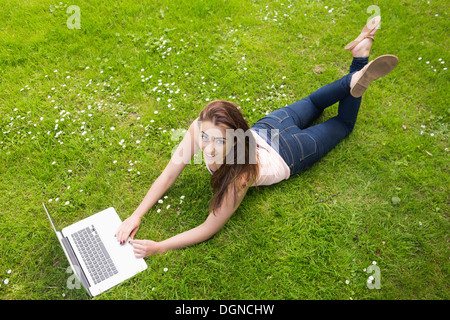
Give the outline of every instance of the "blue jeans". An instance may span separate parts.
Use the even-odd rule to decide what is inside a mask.
[[[306,98],[272,112],[252,125],[252,129],[265,138],[280,155],[289,167],[292,176],[309,167],[325,155],[352,132],[355,125],[361,101],[361,98],[356,98],[350,95],[350,83],[353,73],[363,68],[368,62],[368,57],[353,58],[349,73],[340,79],[326,85],[312,93]],[[319,124],[308,127],[311,123],[321,115],[324,109],[336,103],[339,102],[338,115]]]

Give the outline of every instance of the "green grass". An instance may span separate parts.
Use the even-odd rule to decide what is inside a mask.
[[[86,292],[67,288],[68,264],[40,204],[44,201],[60,227],[67,225],[113,205],[123,220],[135,210],[150,186],[165,167],[178,140],[172,138],[173,130],[186,129],[209,100],[226,99],[237,102],[250,124],[266,113],[301,99],[314,90],[346,74],[352,56],[342,48],[356,36],[371,14],[366,11],[371,2],[339,1],[151,1],[144,4],[134,1],[77,1],[81,11],[81,29],[67,29],[69,3],[13,0],[3,3],[0,13],[0,151],[0,299],[88,299]],[[146,259],[149,269],[101,295],[99,299],[449,299],[448,202],[449,168],[448,164],[449,76],[446,68],[450,63],[449,47],[445,37],[450,27],[446,1],[381,1],[376,1],[383,19],[370,58],[389,53],[399,55],[400,63],[392,74],[374,83],[364,96],[355,131],[317,164],[293,178],[273,186],[250,189],[244,201],[226,226],[208,242]],[[136,238],[162,240],[204,222],[212,192],[205,166],[189,164],[160,204],[151,209],[144,218]],[[367,289],[368,273],[363,271],[375,260],[381,271],[381,289]],[[336,105],[326,110],[319,122],[336,114]],[[394,196],[401,200],[397,205],[391,201]]]

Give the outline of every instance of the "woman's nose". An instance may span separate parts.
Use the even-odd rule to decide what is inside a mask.
[[[214,143],[211,143],[207,145],[205,149],[206,152],[210,154],[214,154],[215,150],[214,145]]]

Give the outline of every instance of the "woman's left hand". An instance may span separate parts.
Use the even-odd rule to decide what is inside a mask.
[[[150,255],[155,255],[162,252],[160,248],[159,243],[151,240],[130,240],[130,245],[131,243],[134,248],[134,253],[137,258],[141,258],[146,257]]]

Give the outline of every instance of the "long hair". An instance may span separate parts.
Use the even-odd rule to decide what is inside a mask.
[[[214,193],[209,206],[209,210],[214,213],[218,209],[230,187],[233,189],[235,195],[242,188],[249,184],[251,185],[258,177],[258,169],[256,149],[256,143],[247,122],[235,103],[222,100],[217,100],[208,103],[199,115],[199,121],[210,121],[216,126],[221,126],[229,132],[233,132],[233,140],[226,143],[233,143],[233,147],[227,155],[219,169],[212,174],[210,182],[213,189]],[[239,182],[246,181],[243,185]]]

